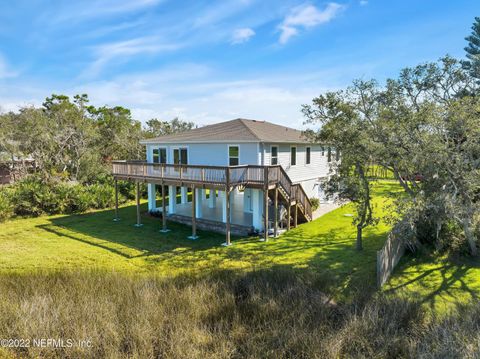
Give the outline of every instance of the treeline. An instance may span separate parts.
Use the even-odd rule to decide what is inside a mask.
[[[392,174],[404,190],[395,203],[393,221],[403,218],[409,223],[408,230],[403,231],[404,239],[413,250],[424,244],[434,244],[437,249],[467,250],[475,257],[478,253],[478,239],[480,235],[480,95],[480,58],[477,54],[464,62],[447,56],[436,62],[423,64],[402,70],[397,78],[387,80],[384,86],[375,81],[358,80],[344,90],[326,93],[314,99],[312,104],[304,106],[303,111],[309,123],[322,123],[321,131],[309,131],[309,135],[316,140],[330,143],[342,152],[342,160],[325,186],[326,192],[354,202],[357,210],[354,222],[357,227],[357,248],[362,249],[362,229],[379,221],[371,202],[372,163],[376,164],[374,170]],[[476,49],[480,55],[480,19],[476,18],[477,46],[470,44],[468,50]]]
[[[88,96],[84,94],[70,98],[64,95],[51,95],[40,107],[28,106],[19,109],[19,111],[0,114],[0,162],[15,162],[21,166],[21,159],[34,159],[36,167],[35,172],[26,178],[10,186],[0,187],[0,220],[15,215],[31,215],[81,212],[90,208],[104,208],[112,205],[113,180],[110,175],[112,159],[145,159],[145,148],[138,142],[143,138],[148,138],[183,131],[194,127],[194,123],[183,121],[177,118],[170,121],[151,119],[144,126],[132,117],[131,111],[121,106],[110,107],[106,106],[96,107],[89,104]],[[127,185],[122,190],[122,200],[130,199],[133,195],[133,187]]]

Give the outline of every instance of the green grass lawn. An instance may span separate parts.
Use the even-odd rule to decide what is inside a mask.
[[[351,217],[345,215],[352,212],[352,206],[346,205],[312,222],[301,225],[278,238],[265,243],[255,238],[233,238],[233,245],[227,248],[222,246],[225,235],[199,231],[200,240],[194,241],[186,239],[191,232],[190,227],[170,222],[169,226],[172,231],[167,234],[160,233],[161,223],[159,219],[143,215],[144,227],[135,228],[135,206],[127,206],[120,209],[121,222],[113,222],[113,211],[109,210],[69,216],[51,216],[13,220],[2,224],[0,231],[0,272],[26,272],[36,270],[89,269],[103,269],[117,271],[153,272],[167,276],[185,274],[203,275],[217,269],[250,270],[278,267],[290,268],[300,273],[325,275],[338,297],[348,296],[351,290],[366,286],[373,288],[375,281],[375,252],[382,246],[389,228],[387,224],[381,222],[376,226],[365,230],[364,252],[358,252],[354,250],[355,232]],[[394,183],[383,182],[375,186],[375,203],[378,212],[382,213],[391,193],[399,189]],[[147,210],[144,202],[142,210]]]
[[[419,300],[433,312],[445,314],[456,309],[458,305],[463,305],[478,302],[480,295],[480,261],[475,259],[463,258],[451,260],[445,257],[437,257],[424,255],[416,257],[411,255],[407,255],[401,260],[392,277],[385,287],[385,292],[400,295]]]
[[[368,287],[370,293],[374,290],[376,252],[383,244],[390,227],[381,220],[377,226],[365,229],[364,251],[358,252],[354,249],[355,229],[352,225],[352,218],[346,215],[353,212],[351,205],[344,206],[312,222],[301,225],[278,238],[265,243],[255,238],[232,238],[233,245],[227,248],[221,246],[225,239],[222,234],[199,231],[200,239],[194,242],[186,238],[192,233],[190,227],[170,222],[169,226],[172,231],[167,234],[160,233],[161,221],[146,215],[142,218],[144,227],[135,228],[135,207],[130,205],[120,208],[121,222],[113,222],[114,211],[109,210],[69,216],[50,216],[11,220],[0,225],[0,273],[60,270],[96,269],[120,272],[153,273],[165,276],[175,276],[184,274],[205,275],[217,270],[231,270],[235,272],[279,268],[291,270],[324,282],[337,299],[348,299],[354,291]],[[437,312],[444,312],[458,304],[477,300],[480,293],[480,262],[475,260],[450,261],[446,258],[438,258],[426,256],[406,256],[399,265],[391,279],[383,289],[387,293],[417,299]],[[384,181],[374,187],[376,212],[380,217],[385,213],[391,200],[400,190],[396,183]],[[146,212],[146,202],[142,206]]]

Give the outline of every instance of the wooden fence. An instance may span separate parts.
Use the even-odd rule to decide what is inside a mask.
[[[377,253],[377,284],[379,288],[387,281],[398,263],[405,252],[407,238],[414,236],[412,228],[408,222],[403,220],[396,224],[390,233],[383,247]]]

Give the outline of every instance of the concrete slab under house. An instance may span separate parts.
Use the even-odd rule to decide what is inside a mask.
[[[327,179],[332,164],[339,160],[339,154],[329,147],[309,141],[301,131],[263,121],[237,119],[194,129],[177,134],[141,140],[146,147],[146,161],[114,161],[112,171],[117,189],[118,179],[137,182],[137,225],[141,226],[139,186],[142,182],[148,184],[148,209],[152,212],[161,212],[164,232],[168,230],[167,219],[192,225],[191,239],[198,239],[197,228],[223,232],[226,236],[225,246],[231,244],[230,235],[260,234],[266,242],[270,236],[276,237],[281,232],[313,219],[311,198],[318,198],[321,206],[326,200],[320,184]],[[116,219],[118,219],[118,199],[116,205]],[[156,198],[160,191],[160,202]],[[178,194],[181,202],[177,203]]]

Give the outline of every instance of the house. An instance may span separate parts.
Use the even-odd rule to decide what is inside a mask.
[[[330,149],[311,142],[298,130],[263,121],[237,119],[190,130],[185,132],[141,141],[146,147],[146,162],[114,161],[113,174],[116,180],[131,180],[148,183],[148,209],[162,213],[164,231],[167,219],[192,224],[192,238],[196,238],[196,227],[225,232],[227,237],[226,244],[230,244],[230,233],[241,234],[259,232],[267,241],[269,233],[277,234],[281,227],[288,229],[299,222],[312,220],[311,198],[318,198],[322,196],[319,183],[328,176],[330,162],[335,160]],[[162,194],[161,206],[157,200],[158,188]],[[139,210],[137,210],[137,224],[141,225]]]
[[[7,161],[0,161],[0,185],[4,185],[13,183],[19,180],[24,177],[29,173],[33,173],[36,169],[36,165],[34,159],[21,159],[15,158]]]

